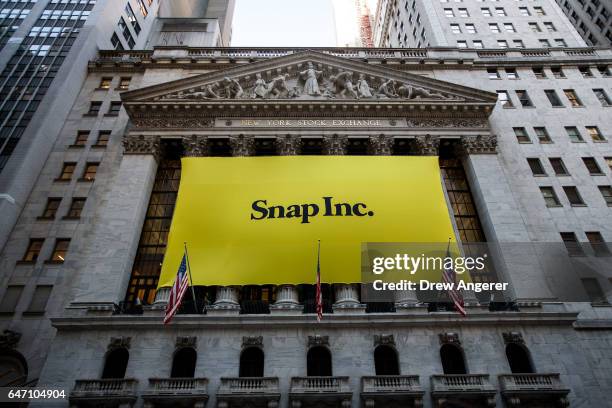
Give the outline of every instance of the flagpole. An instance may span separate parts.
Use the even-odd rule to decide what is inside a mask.
[[[194,304],[194,308],[197,314],[199,313],[198,311],[197,300],[195,294],[194,288],[191,275],[191,271],[189,261],[188,255],[187,246],[186,242],[184,242],[185,255],[187,266],[187,271],[190,283],[191,290]]]

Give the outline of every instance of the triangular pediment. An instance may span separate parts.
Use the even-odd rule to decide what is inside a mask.
[[[488,92],[393,69],[385,65],[374,65],[315,51],[305,51],[288,55],[168,82],[123,93],[122,98],[127,105],[150,104],[209,104],[234,102],[244,104],[255,104],[285,101],[311,103],[345,102],[356,103],[370,103],[456,104],[479,104],[493,106],[498,95]]]

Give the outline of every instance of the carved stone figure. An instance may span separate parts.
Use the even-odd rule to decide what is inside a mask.
[[[367,82],[365,74],[361,74],[359,75],[359,79],[357,82],[357,92],[359,97],[362,98],[370,98],[373,96],[369,85]]]
[[[205,85],[203,88],[203,93],[205,94],[204,98],[220,98],[219,94],[217,92],[219,85],[216,81],[215,83]]]
[[[256,98],[266,98],[266,97],[268,93],[268,86],[266,82],[261,76],[261,74],[257,73],[256,76],[255,86],[253,92],[253,97]]]
[[[308,95],[317,96],[321,94],[318,82],[318,78],[322,76],[322,71],[318,71],[314,69],[312,62],[308,62],[307,67],[305,71],[300,72],[300,75],[305,81],[303,92]]]
[[[266,95],[271,95],[276,98],[278,98],[285,94],[289,92],[286,80],[289,78],[289,74],[282,74],[277,77],[273,78],[271,82],[267,86]]]
[[[430,98],[433,99],[446,99],[446,96],[441,93],[433,91],[428,90],[424,88],[414,86],[404,83],[398,89],[398,96],[408,99]]]
[[[244,92],[241,86],[237,80],[229,78],[230,77],[225,77],[223,80],[224,97],[228,99],[237,99],[243,96]]]
[[[353,73],[346,71],[342,71],[338,75],[330,77],[330,81],[335,85],[336,96],[345,97],[347,93],[354,98],[358,98],[358,95],[354,88],[352,81]]]
[[[395,81],[391,80],[386,80],[388,81],[383,82],[378,89],[378,95],[381,96],[391,98],[397,98],[398,96],[395,89]]]

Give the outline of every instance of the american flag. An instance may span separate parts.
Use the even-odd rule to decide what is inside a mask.
[[[184,254],[180,265],[178,271],[173,287],[171,288],[170,295],[166,309],[164,320],[164,324],[168,324],[172,319],[180,307],[183,298],[189,286],[189,276],[187,272],[187,264],[186,255]]]
[[[443,278],[444,282],[453,285],[451,289],[447,291],[449,296],[453,302],[455,309],[464,317],[466,316],[466,312],[464,306],[464,301],[461,292],[455,288],[456,280],[456,274],[452,267],[448,268],[444,267]],[[446,259],[451,258],[450,247],[450,241],[447,248]],[[444,264],[446,267],[446,262]]]
[[[318,249],[317,259],[316,282],[316,287],[315,300],[317,319],[320,322],[323,316],[323,307],[322,294],[321,285],[320,262],[320,242],[319,240]]]

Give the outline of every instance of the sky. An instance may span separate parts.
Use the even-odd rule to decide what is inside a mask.
[[[353,45],[358,34],[354,4],[354,0],[237,0],[234,15],[232,41],[231,45],[238,47],[323,47]],[[376,0],[367,0],[373,8],[376,4]]]

